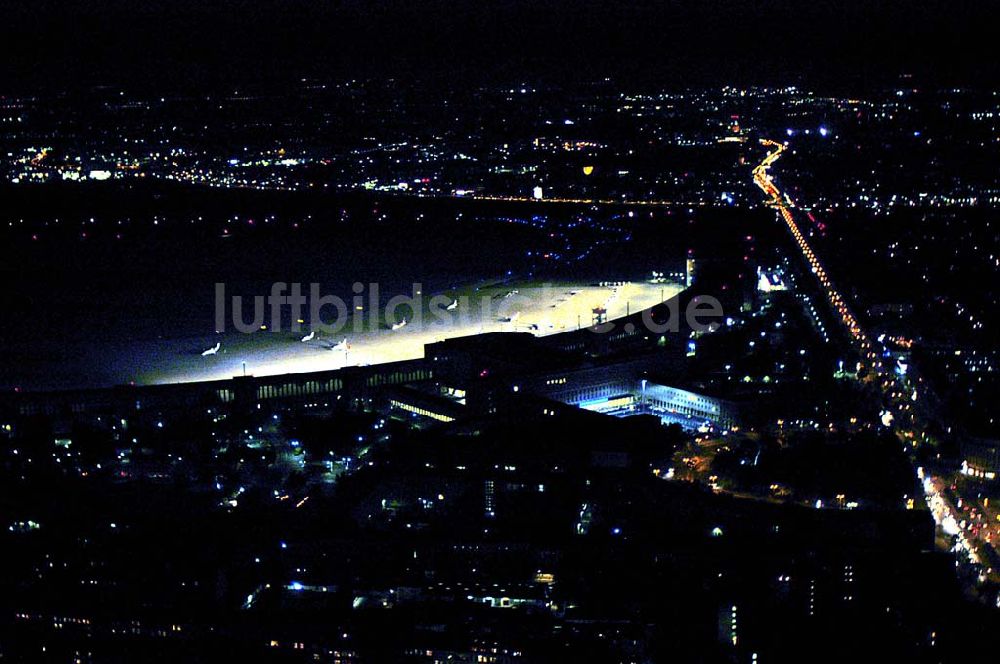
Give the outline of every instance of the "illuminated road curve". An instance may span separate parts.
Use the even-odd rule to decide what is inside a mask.
[[[814,275],[818,280],[830,305],[848,333],[862,360],[862,367],[866,363],[878,384],[883,396],[885,405],[895,411],[894,418],[906,418],[912,428],[915,423],[909,390],[903,388],[901,381],[890,366],[888,370],[883,364],[880,354],[851,311],[843,297],[835,288],[822,263],[795,222],[792,209],[796,206],[789,196],[778,189],[768,171],[787,149],[784,144],[768,139],[761,139],[761,144],[769,149],[768,155],[753,169],[753,181],[768,197],[770,205],[778,211]]]
[[[882,366],[871,343],[843,298],[833,285],[824,267],[798,226],[791,211],[794,204],[789,197],[777,188],[768,172],[770,167],[782,154],[786,149],[786,145],[767,139],[761,139],[761,144],[771,149],[767,155],[753,171],[754,183],[769,197],[769,203],[779,212],[812,272],[817,278],[832,309],[836,312],[862,357],[871,362],[878,373]]]

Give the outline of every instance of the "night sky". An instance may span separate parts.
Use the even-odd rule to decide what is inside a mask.
[[[585,78],[604,75],[714,83],[785,82],[801,77],[829,82],[872,83],[907,74],[962,83],[997,79],[993,40],[1000,13],[997,2],[942,0],[758,0],[752,3],[729,0],[604,1],[600,0],[429,0],[421,2],[398,0],[98,0],[82,3],[47,0],[13,2],[0,0],[0,78],[15,86],[155,80],[158,85],[220,79],[245,80],[293,75],[468,75],[482,72],[497,76],[547,75]]]

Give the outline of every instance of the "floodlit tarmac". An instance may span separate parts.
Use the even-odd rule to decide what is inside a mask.
[[[400,306],[395,312],[384,309],[373,316],[367,311],[344,320],[340,331],[317,329],[314,336],[307,321],[299,331],[264,329],[249,334],[232,331],[206,338],[203,349],[147,358],[138,380],[143,383],[163,383],[226,379],[244,374],[260,376],[310,372],[420,358],[426,344],[450,338],[489,332],[529,332],[540,337],[592,325],[595,308],[604,307],[608,321],[648,308],[679,293],[683,288],[675,283],[615,282],[611,284],[561,282],[557,283],[515,283],[469,288],[438,294],[437,300],[421,296],[421,307]],[[218,343],[222,345],[217,353],[205,356],[200,353]],[[406,318],[406,324],[396,329],[391,328]]]

